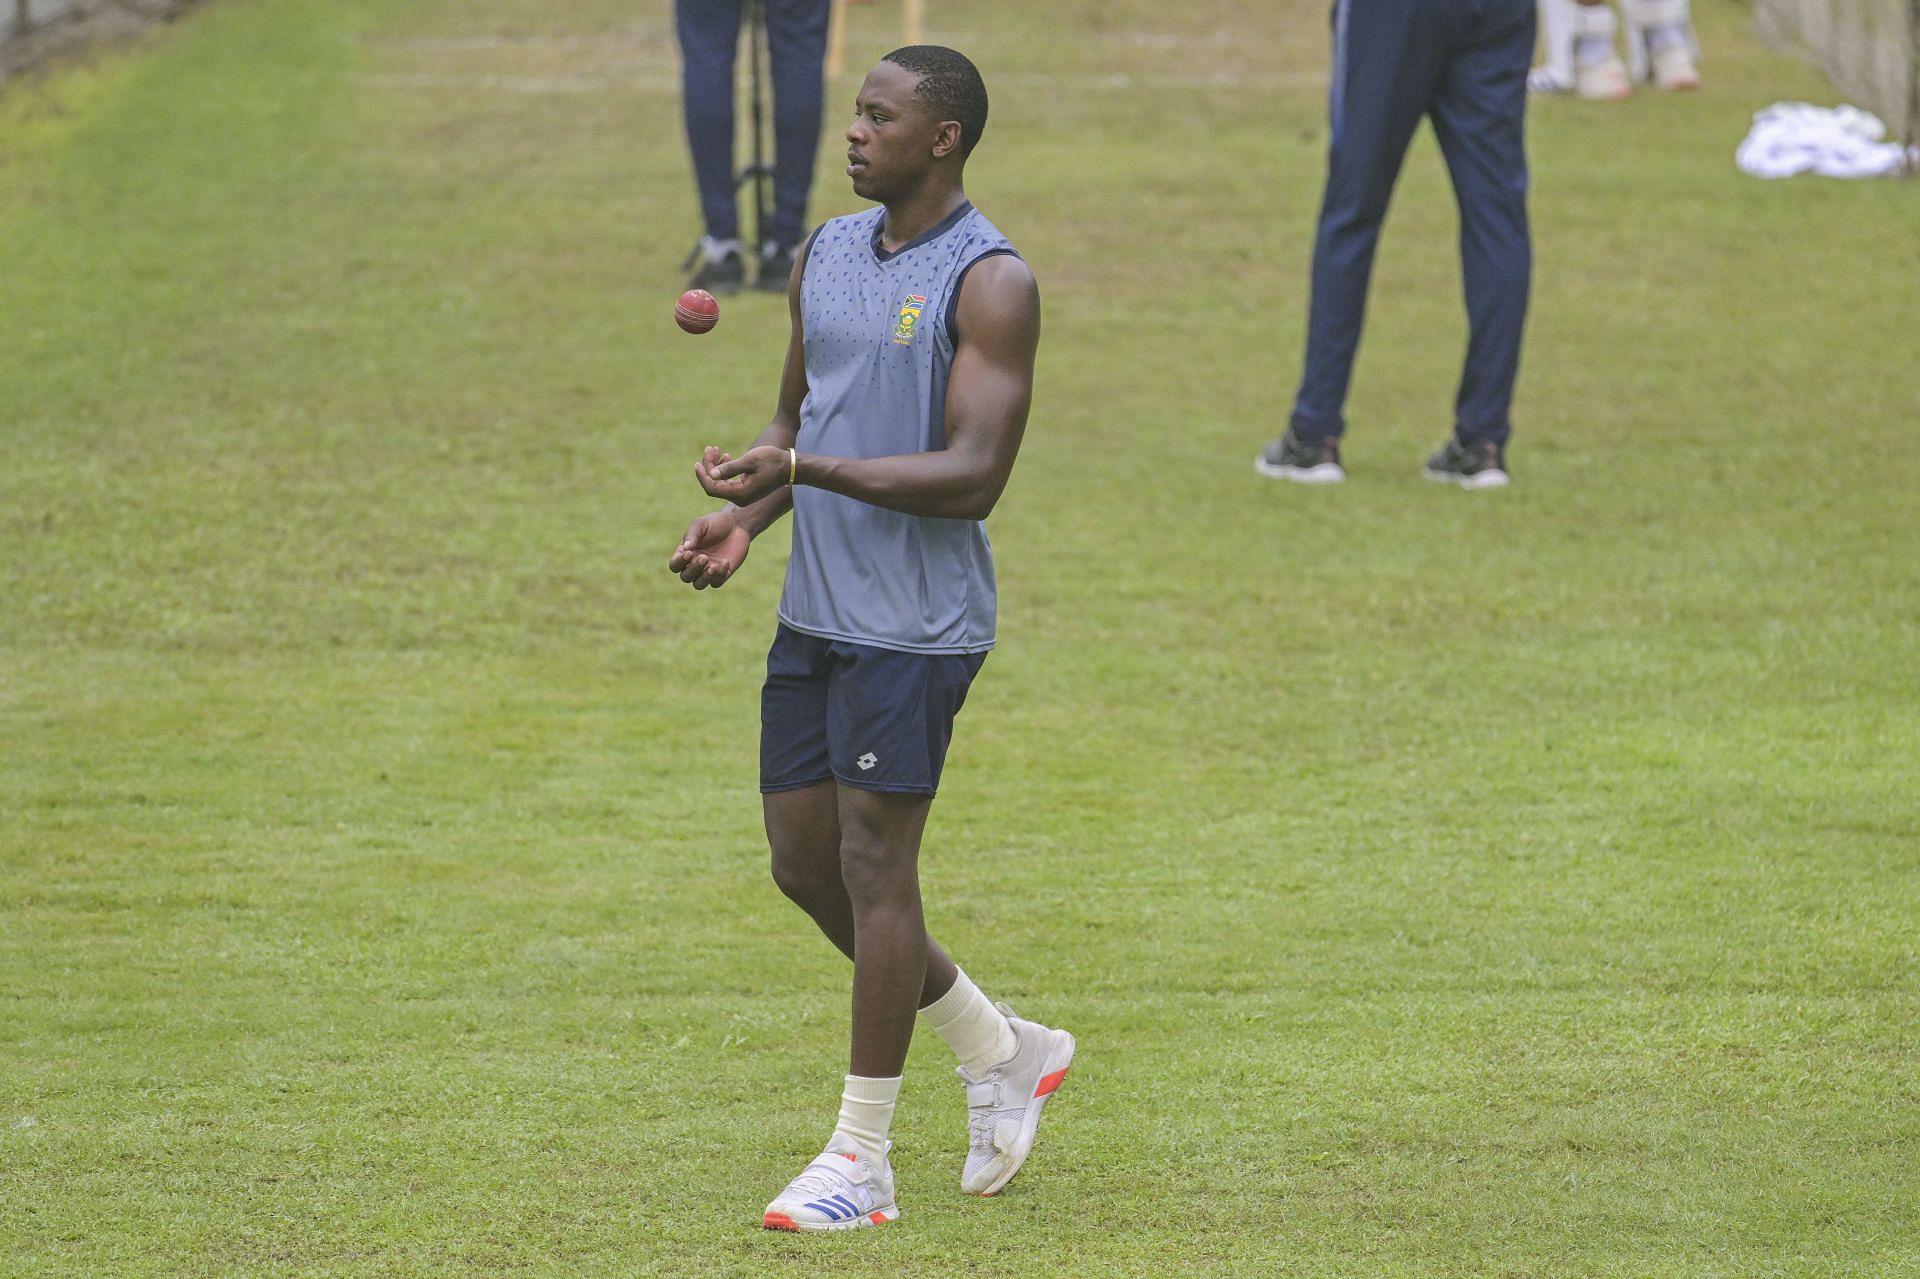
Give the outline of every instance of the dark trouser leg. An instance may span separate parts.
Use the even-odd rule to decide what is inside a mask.
[[[734,146],[734,72],[741,14],[741,0],[676,0],[676,21],[682,57],[683,114],[706,234],[719,239],[737,238],[739,230],[735,201]]]
[[[830,0],[764,0],[774,104],[774,205],[768,235],[780,247],[797,246],[806,236],[806,207],[814,174],[823,116],[823,72],[830,7]]]
[[[1363,323],[1368,285],[1379,234],[1404,154],[1442,67],[1445,35],[1433,4],[1402,5],[1388,0],[1340,0],[1335,12],[1333,79],[1330,88],[1331,136],[1327,177],[1315,241],[1304,372],[1289,425],[1297,437],[1310,442],[1342,434],[1344,427],[1343,409]]]
[[[840,812],[840,786],[830,780],[809,788],[764,795],[764,817],[772,855],[773,878],[784,894],[801,907],[835,946],[850,959],[857,959],[855,914],[843,869]],[[916,1010],[934,1002],[951,988],[958,972],[944,950],[930,936],[926,937],[926,974],[915,1005]]]
[[[1510,407],[1518,369],[1530,285],[1531,253],[1526,204],[1528,174],[1524,146],[1525,81],[1536,32],[1533,0],[1504,0],[1492,6],[1480,30],[1449,68],[1432,106],[1432,120],[1452,177],[1461,216],[1460,246],[1470,337],[1456,408],[1456,433],[1463,442],[1483,440],[1504,444],[1511,432]]]

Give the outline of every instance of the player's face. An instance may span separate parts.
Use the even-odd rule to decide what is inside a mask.
[[[916,186],[933,164],[937,125],[925,103],[916,96],[919,75],[893,63],[881,62],[865,77],[856,100],[855,117],[846,132],[849,176],[856,194],[881,203]]]

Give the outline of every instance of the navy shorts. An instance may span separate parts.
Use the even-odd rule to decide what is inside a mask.
[[[933,795],[937,789],[956,717],[987,654],[909,653],[812,636],[780,624],[768,656],[768,673],[762,696],[761,792],[768,793],[799,789],[832,779],[865,790]]]

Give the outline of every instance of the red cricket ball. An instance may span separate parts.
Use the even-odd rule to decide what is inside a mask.
[[[681,295],[676,304],[674,314],[676,322],[684,331],[695,334],[701,334],[710,330],[717,324],[719,317],[719,303],[708,291],[692,288]]]

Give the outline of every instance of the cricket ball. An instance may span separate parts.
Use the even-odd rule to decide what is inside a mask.
[[[688,333],[701,334],[710,330],[717,324],[719,317],[719,305],[713,295],[702,289],[691,289],[682,294],[676,303],[674,317],[679,326]]]

